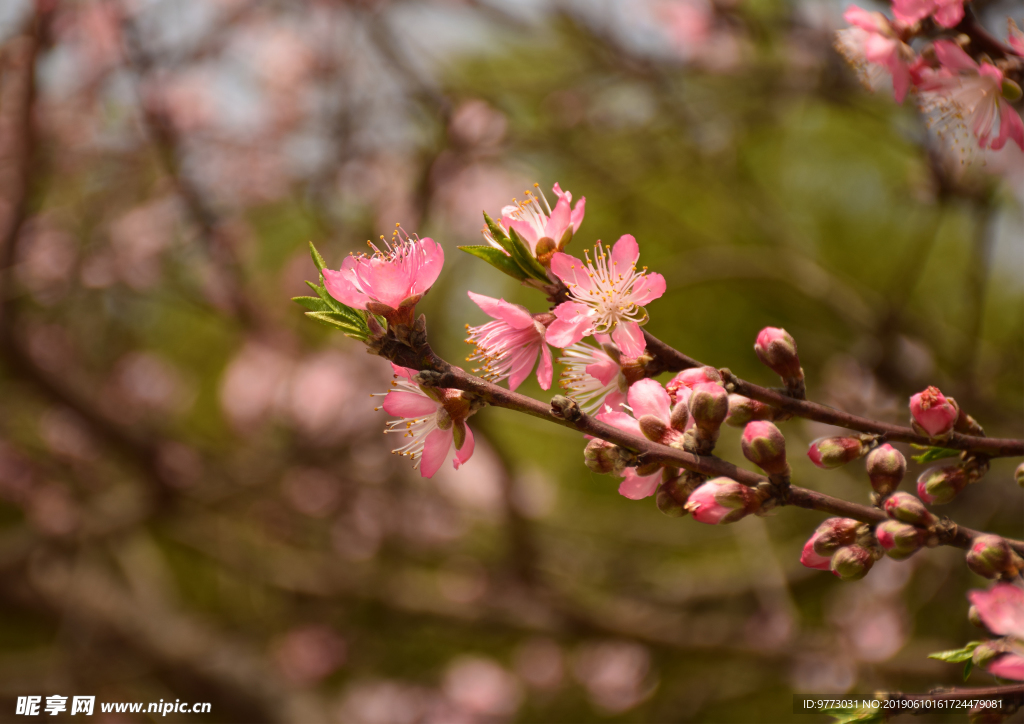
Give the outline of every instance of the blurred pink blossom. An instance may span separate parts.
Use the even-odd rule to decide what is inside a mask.
[[[445,673],[442,688],[448,699],[458,707],[480,717],[504,719],[510,717],[518,709],[522,696],[519,685],[514,676],[493,660],[478,656],[462,656],[452,662]]]
[[[572,669],[574,677],[584,686],[593,702],[601,709],[614,714],[633,708],[653,693],[657,683],[650,679],[650,655],[646,648],[636,643],[620,641],[609,641],[581,646],[574,655]]]
[[[345,642],[334,630],[326,626],[310,625],[291,630],[278,640],[274,652],[274,659],[283,676],[291,683],[298,686],[312,686],[332,673],[344,663],[346,656]]]

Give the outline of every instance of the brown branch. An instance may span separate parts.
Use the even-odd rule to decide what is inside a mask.
[[[964,7],[964,17],[954,30],[967,35],[971,38],[971,44],[981,51],[1003,57],[1016,57],[1017,53],[1010,47],[1000,41],[985,29],[969,7]]]
[[[922,445],[938,445],[945,448],[982,452],[991,457],[1014,456],[1024,456],[1024,440],[979,437],[954,433],[941,443],[915,432],[910,428],[864,418],[814,402],[795,399],[778,390],[762,387],[741,379],[725,370],[724,379],[736,393],[765,403],[789,414],[866,433],[882,435],[886,441],[911,443]],[[648,351],[654,356],[654,361],[648,367],[648,375],[652,376],[665,371],[677,371],[706,365],[678,351],[645,331]]]

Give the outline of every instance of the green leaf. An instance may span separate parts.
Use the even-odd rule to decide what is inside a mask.
[[[520,281],[524,281],[527,275],[510,256],[500,249],[487,245],[480,245],[476,246],[460,246],[458,248],[485,261],[504,273],[515,278]]]
[[[323,285],[317,285],[307,280],[306,284],[315,291],[319,298],[324,302],[327,307],[326,311],[330,311],[344,315],[349,319],[351,324],[358,326],[365,326],[365,318],[361,312],[341,303],[328,293],[326,289]]]
[[[321,275],[326,265],[323,258],[316,249],[313,243],[311,241],[309,245],[312,259],[318,270]]]
[[[523,270],[529,275],[545,283],[551,283],[546,270],[533,256],[528,246],[514,229],[509,229],[510,248],[510,253],[515,260]]]
[[[836,719],[837,724],[845,724],[877,722],[884,720],[884,709],[871,707],[845,708],[836,707],[831,709],[823,709],[822,712]]]
[[[300,296],[292,298],[292,301],[297,303],[305,307],[311,311],[318,312],[323,312],[330,311],[330,307],[320,298],[316,297]]]
[[[306,316],[310,317],[330,327],[339,329],[348,336],[357,339],[365,341],[368,336],[368,331],[364,325],[362,328],[352,325],[340,314],[333,312],[314,312],[306,312]]]
[[[967,659],[964,666],[963,675],[963,679],[966,683],[971,673],[974,665],[973,659]]]
[[[487,226],[496,242],[508,250],[506,245],[509,241],[509,237],[497,222],[495,222],[484,210],[483,215]]]
[[[920,463],[929,463],[938,460],[953,457],[960,455],[960,451],[938,447],[934,447],[913,445],[914,448],[926,450],[921,455],[911,456],[914,461]]]
[[[928,655],[928,658],[955,663],[966,661],[972,658],[974,649],[982,642],[974,641],[967,644],[961,649],[936,652]]]

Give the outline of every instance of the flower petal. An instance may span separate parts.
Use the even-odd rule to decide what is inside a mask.
[[[385,397],[382,407],[390,415],[401,418],[415,418],[422,417],[436,413],[439,403],[421,394],[415,392],[402,390],[390,390]]]
[[[534,366],[542,341],[535,344],[531,344],[528,348],[524,348],[517,350],[513,353],[514,362],[509,375],[509,389],[514,390],[526,379],[528,378]]]
[[[644,306],[653,301],[661,297],[666,291],[666,282],[663,276],[658,273],[649,273],[641,277],[634,282],[630,296],[630,301],[639,306]]]
[[[624,432],[635,435],[639,437],[643,437],[638,421],[627,413],[618,411],[604,411],[594,417],[599,421],[608,424]]]
[[[652,379],[643,379],[630,386],[628,393],[628,401],[634,416],[638,419],[644,415],[652,415],[667,423],[671,414],[671,403],[668,393],[660,383]]]
[[[447,455],[453,441],[453,432],[451,428],[447,430],[435,429],[429,433],[425,439],[422,456],[419,469],[422,477],[431,478],[439,470]]]
[[[526,221],[518,219],[509,219],[507,223],[509,228],[514,229],[530,249],[531,253],[536,254],[536,245],[540,238],[538,231],[534,226]]]
[[[547,237],[552,239],[556,244],[560,241],[562,235],[570,225],[571,221],[571,212],[568,200],[563,197],[559,199],[545,225],[544,233]]]
[[[417,242],[419,252],[422,256],[413,284],[412,293],[423,294],[435,283],[442,269],[444,261],[444,255],[443,248],[431,238],[425,237]]]
[[[1024,681],[1024,657],[1011,653],[1000,657],[986,667],[990,673],[1001,678],[1022,681]]]
[[[849,6],[844,13],[843,18],[849,23],[854,26],[873,33],[878,33],[887,25],[883,16],[879,13],[866,10],[857,6]]]
[[[577,232],[583,220],[585,213],[585,204],[586,200],[585,197],[580,197],[572,211],[571,218],[571,222],[574,233]]]
[[[541,341],[541,361],[537,369],[537,376],[540,387],[544,390],[550,389],[553,377],[553,367],[552,354],[549,346],[545,343]]]
[[[979,67],[978,63],[971,58],[961,47],[952,41],[939,39],[935,41],[933,45],[936,55],[941,64],[948,69],[956,70],[978,71]]]
[[[466,436],[461,449],[458,450],[453,460],[453,465],[456,470],[463,464],[469,460],[473,453],[475,448],[475,440],[471,429],[467,424],[465,427]]]
[[[642,355],[646,348],[646,341],[639,325],[634,322],[624,321],[620,321],[616,326],[612,333],[612,339],[619,348],[623,356],[627,358],[636,358]]]
[[[564,302],[555,309],[556,320],[547,329],[545,338],[548,343],[555,347],[563,349],[579,341],[591,331],[592,325],[592,310],[583,305],[572,302]]]
[[[612,248],[611,257],[613,268],[617,265],[618,273],[625,274],[627,269],[635,265],[639,258],[639,248],[638,244],[633,236],[629,234],[625,234],[619,238]]]
[[[661,478],[661,472],[660,470],[650,475],[644,476],[637,475],[634,469],[627,469],[623,480],[619,487],[618,492],[625,497],[634,500],[639,500],[653,495],[656,491]]]
[[[562,252],[556,252],[551,258],[551,269],[566,285],[577,285],[585,290],[590,290],[594,287],[587,270],[586,264],[577,258]]]
[[[987,591],[973,590],[967,593],[969,600],[975,606],[982,621],[992,633],[1002,636],[1010,636],[1024,640],[1024,591],[1010,584],[999,584]]]
[[[346,274],[345,270],[337,271],[324,268],[323,272],[324,285],[329,294],[343,304],[356,309],[365,309],[370,298],[361,291],[354,282],[354,274],[350,273]]]
[[[602,385],[607,385],[611,383],[620,372],[620,367],[612,358],[606,355],[601,355],[601,360],[585,367],[586,373],[599,380]]]
[[[519,305],[507,302],[503,299],[498,299],[468,291],[468,295],[485,313],[494,318],[505,322],[515,329],[525,329],[533,324],[533,317],[526,308]]]
[[[963,0],[954,0],[941,8],[934,13],[934,17],[937,23],[946,28],[951,28],[960,23],[964,16]]]

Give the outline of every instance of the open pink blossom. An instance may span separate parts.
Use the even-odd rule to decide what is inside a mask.
[[[943,27],[950,28],[955,27],[964,17],[964,0],[893,0],[893,12],[897,19],[906,24],[912,24],[920,21],[929,16],[933,16],[936,22]]]
[[[852,27],[837,32],[836,47],[857,73],[862,82],[873,91],[881,81],[880,72],[886,71],[891,75],[895,100],[902,103],[911,84],[911,66],[917,58],[910,46],[902,41],[899,28],[881,13],[868,11],[851,5],[844,14],[844,18]]]
[[[694,421],[690,416],[688,408],[691,391],[687,388],[677,394],[675,404],[668,393],[660,383],[652,379],[643,379],[630,386],[627,396],[630,410],[637,421],[642,434],[648,439],[666,445],[677,443],[682,445],[685,431],[694,427]]]
[[[639,357],[647,346],[640,327],[648,320],[643,306],[660,297],[665,292],[666,284],[661,274],[653,273],[648,275],[645,268],[638,272],[636,266],[639,256],[639,247],[633,236],[627,234],[621,237],[608,252],[600,242],[594,248],[594,260],[587,253],[585,262],[558,251],[551,260],[551,269],[568,288],[570,299],[554,309],[556,320],[548,327],[547,341],[555,347],[566,348],[592,333],[609,334],[624,356],[631,358]]]
[[[636,468],[626,468],[623,473],[623,480],[618,490],[621,495],[633,500],[639,500],[653,495],[656,491],[662,477],[661,468],[650,474],[642,475],[638,473]],[[626,412],[607,410],[595,416],[598,421],[604,422],[632,435],[643,438],[644,435],[637,420]]]
[[[411,238],[397,230],[390,243],[385,243],[382,250],[371,244],[373,255],[351,255],[344,260],[340,271],[323,269],[324,283],[327,290],[335,299],[355,309],[364,309],[384,316],[397,323],[411,323],[414,306],[436,281],[445,260],[441,246],[429,238]]]
[[[988,591],[975,590],[968,593],[968,598],[975,607],[984,625],[995,635],[1009,637],[1015,640],[1016,651],[1000,656],[986,666],[987,670],[994,675],[1003,678],[1024,681],[1024,591],[1012,584],[997,584]]]
[[[392,364],[395,375],[391,391],[379,394],[385,397],[382,408],[389,414],[402,419],[388,421],[385,433],[401,433],[408,441],[392,453],[410,457],[424,478],[432,478],[447,457],[454,441],[457,451],[452,464],[457,469],[472,456],[474,448],[474,437],[465,420],[475,411],[459,390],[438,388],[421,388],[412,380],[417,371]]]
[[[538,382],[543,390],[550,389],[553,373],[552,354],[544,340],[546,325],[554,318],[549,314],[532,315],[525,307],[469,291],[468,295],[481,309],[495,320],[477,327],[467,327],[470,335],[466,341],[477,345],[474,353],[468,360],[484,362],[484,377],[494,382],[508,378],[510,390],[515,390],[531,373],[540,354],[541,360],[537,370]]]
[[[595,339],[603,346],[597,347],[581,342],[568,346],[557,361],[565,367],[561,375],[560,385],[580,406],[583,411],[589,414],[604,410],[617,411],[627,402],[626,393],[628,383],[623,374],[617,357],[609,353],[608,349],[615,350],[608,335],[595,335]]]
[[[991,63],[978,63],[957,44],[949,40],[936,40],[933,46],[941,67],[937,69],[925,69],[922,73],[919,89],[920,106],[940,135],[952,134],[956,136],[961,129],[967,129],[976,137],[979,147],[999,150],[1011,139],[1024,150],[1024,122],[1003,94],[1004,72]]]
[[[913,424],[918,427],[931,437],[940,437],[946,435],[953,430],[959,414],[958,408],[944,396],[937,387],[930,386],[923,391],[910,397],[909,407]]]
[[[527,200],[503,208],[499,225],[505,230],[514,229],[527,245],[533,255],[543,262],[548,260],[552,252],[564,248],[578,230],[585,216],[585,197],[581,197],[572,208],[572,194],[561,189],[556,182],[552,190],[558,198],[555,207],[551,208],[544,194],[538,191],[536,195],[527,189]],[[493,247],[502,248],[494,238],[489,229],[485,228],[483,232],[486,241]],[[550,241],[542,244],[543,238]]]

